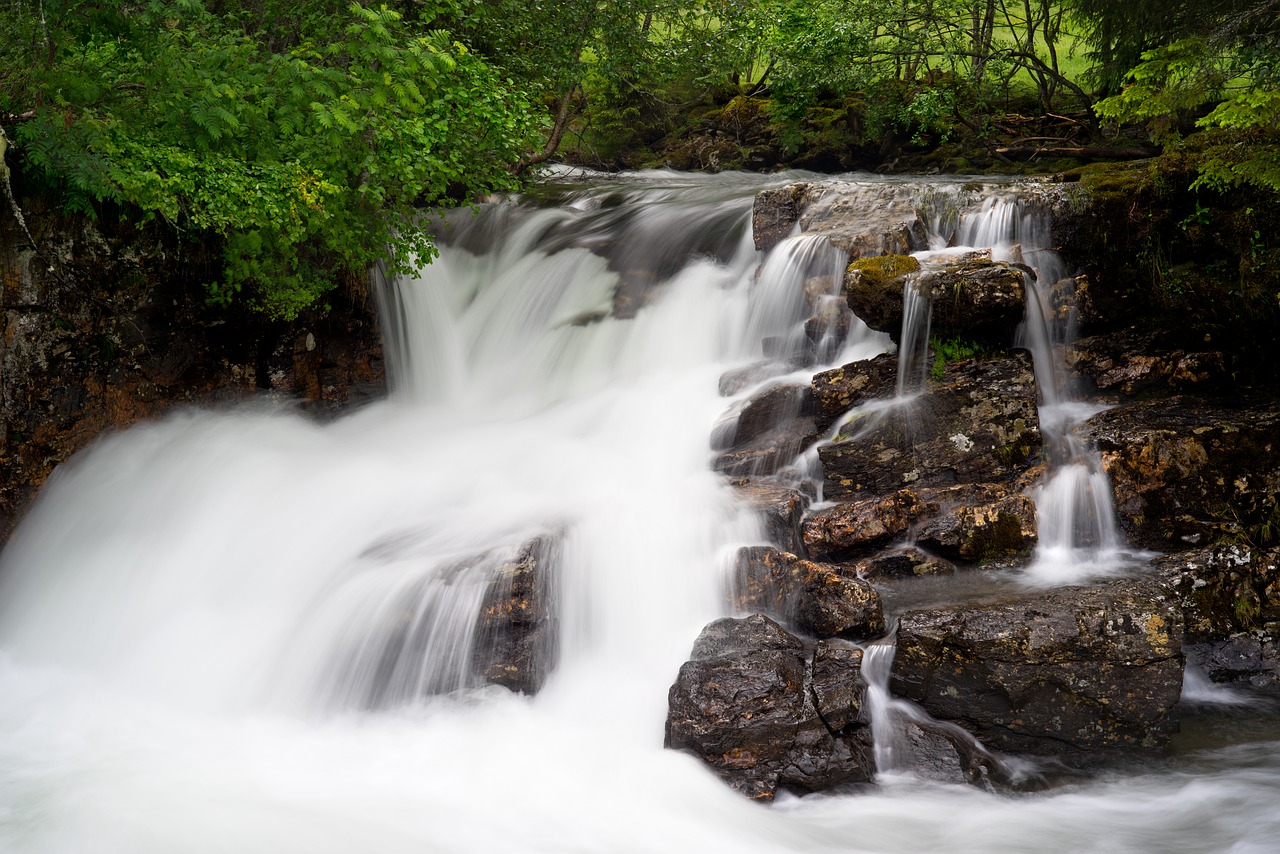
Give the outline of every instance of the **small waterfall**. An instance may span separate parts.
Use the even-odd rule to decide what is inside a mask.
[[[1128,556],[1116,525],[1110,484],[1099,457],[1077,434],[1081,424],[1100,409],[1072,399],[1058,351],[1075,339],[1075,312],[1070,304],[1056,304],[1051,289],[1067,276],[1063,261],[1051,248],[1051,220],[1047,214],[1011,195],[992,195],[976,211],[962,215],[957,238],[965,245],[991,248],[993,259],[1028,265],[1035,273],[1025,273],[1026,315],[1015,342],[1031,351],[1040,397],[1040,419],[1049,471],[1037,491],[1038,543],[1035,560],[1024,576],[1030,583],[1044,585],[1068,584],[1121,570]]]

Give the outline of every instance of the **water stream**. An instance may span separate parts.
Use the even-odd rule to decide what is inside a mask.
[[[393,383],[392,396],[324,426],[272,401],[228,411],[191,410],[105,438],[58,470],[0,559],[0,852],[126,854],[230,852],[526,852],[1269,851],[1280,837],[1280,713],[1248,704],[1252,727],[1236,741],[1197,743],[1170,760],[1034,796],[1014,797],[896,777],[858,795],[785,798],[768,808],[740,799],[692,757],[661,749],[667,690],[701,627],[723,613],[723,558],[764,533],[709,467],[708,435],[728,404],[718,391],[721,374],[764,362],[760,382],[802,370],[791,359],[805,315],[795,284],[832,296],[832,256],[809,238],[790,239],[765,259],[753,249],[748,224],[753,193],[796,176],[691,176],[657,173],[569,192],[556,206],[502,202],[456,218],[440,257],[416,279],[391,283],[381,302]],[[465,669],[466,625],[494,568],[536,537],[555,546],[559,666],[532,699],[477,682]],[[816,348],[834,364],[879,353],[886,339],[856,327],[845,343]]]

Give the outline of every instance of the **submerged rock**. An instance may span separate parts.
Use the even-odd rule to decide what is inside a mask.
[[[838,501],[853,500],[896,491],[901,488],[941,487],[956,484],[1010,481],[1040,461],[1042,443],[1031,362],[1024,352],[1000,359],[972,360],[948,364],[940,382],[931,383],[923,395],[889,409],[869,413],[846,424],[832,444],[818,448],[823,468],[825,498]]]
[[[1100,754],[1162,750],[1178,726],[1177,706],[1182,687],[1182,625],[1178,605],[1165,597],[1156,584],[1126,581],[1095,588],[1067,588],[1023,594],[986,603],[958,605],[906,613],[900,617],[891,688],[896,695],[915,701],[934,717],[959,723],[989,747],[1005,752],[1052,756],[1071,764],[1086,763]]]
[[[559,622],[555,591],[559,548],[557,540],[544,536],[524,542],[513,556],[496,564],[476,623],[472,653],[472,670],[484,681],[526,694],[537,693],[557,663]]]
[[[1264,541],[1280,519],[1280,409],[1274,406],[1234,410],[1181,396],[1117,407],[1096,415],[1088,422],[1086,438],[1099,448],[1103,467],[1110,478],[1121,530],[1135,546],[1164,550],[1204,545],[1226,536]]]
[[[758,615],[741,619],[721,619],[707,626],[694,644],[690,660],[683,665],[670,691],[664,743],[667,748],[688,751],[712,767],[731,786],[752,799],[771,801],[779,788],[802,794],[848,784],[869,782],[874,772],[870,728],[858,719],[861,693],[860,654],[808,653],[803,643],[766,617]],[[814,700],[818,695],[830,721],[825,720]],[[813,681],[822,686],[821,693],[806,688]]]
[[[865,639],[879,637],[885,633],[885,620],[879,596],[871,585],[841,567],[807,561],[790,554],[766,547],[748,547],[739,550],[734,571],[732,593],[735,605],[740,612],[764,611],[817,638],[843,637],[850,639]]]

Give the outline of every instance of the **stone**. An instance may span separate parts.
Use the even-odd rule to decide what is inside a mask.
[[[761,391],[745,402],[738,414],[733,438],[731,444],[736,446],[745,445],[783,425],[811,414],[812,409],[810,388],[806,385],[792,384],[781,384]]]
[[[879,552],[858,562],[857,567],[860,576],[869,580],[909,578],[927,576],[942,576],[953,575],[956,571],[956,566],[949,561],[940,558],[914,546],[909,546]]]
[[[1247,544],[1229,543],[1164,556],[1156,559],[1153,566],[1164,589],[1181,606],[1187,642],[1192,643],[1214,642],[1245,632],[1258,630],[1270,633],[1280,633],[1280,548],[1260,549]]]
[[[1179,340],[1158,331],[1132,328],[1080,340],[1064,349],[1064,362],[1071,376],[1091,393],[1119,401],[1137,397],[1186,393],[1209,396],[1219,396],[1235,389],[1226,354],[1222,350],[1204,348],[1204,341]]]
[[[754,198],[752,220],[753,238],[756,249],[760,251],[768,251],[790,234],[799,220],[800,212],[806,204],[805,199],[809,184],[799,183],[762,191]]]
[[[821,680],[827,700],[825,706],[834,719],[846,721],[845,727],[831,727],[821,716],[807,687],[812,677],[811,660],[803,643],[767,617],[757,615],[741,619],[724,618],[707,626],[694,644],[691,660],[682,665],[669,694],[664,746],[693,754],[707,764],[734,789],[755,800],[771,801],[780,788],[800,794],[871,781],[875,769],[869,727],[852,720],[853,713],[843,705],[854,701],[860,676],[851,655],[841,669],[828,657]],[[841,675],[854,685],[844,688],[837,684]]]
[[[1025,269],[1015,264],[985,260],[970,260],[923,271],[913,285],[930,300],[932,307],[931,333],[941,338],[956,337],[1001,347],[1007,347],[1025,311]]]
[[[522,543],[512,556],[499,561],[490,571],[492,579],[485,594],[476,623],[472,652],[472,670],[485,681],[524,694],[536,694],[557,664],[559,623],[555,594],[559,544],[552,537],[538,537]]]
[[[947,559],[965,563],[976,563],[1028,555],[1038,542],[1037,515],[1034,499],[1006,484],[967,484],[946,489],[923,491],[921,500],[929,506],[943,508],[915,530],[915,540],[918,545]]]
[[[871,585],[841,567],[804,560],[793,554],[757,546],[740,548],[736,559],[731,591],[735,608],[741,612],[761,611],[792,625],[800,631],[820,639],[839,637],[856,640],[880,637],[885,633],[885,619],[879,595]]]
[[[825,499],[836,501],[857,500],[906,488],[939,487],[967,483],[1010,482],[1040,462],[1042,447],[1035,382],[1030,359],[1025,353],[1015,353],[1006,358],[949,362],[940,381],[930,383],[924,394],[899,406],[868,413],[844,426],[831,443],[818,448],[823,470]],[[822,392],[815,392],[818,410],[822,412]]]
[[[801,532],[803,515],[809,504],[809,496],[787,485],[769,480],[744,478],[733,483],[733,488],[737,497],[757,512],[763,520],[766,535],[770,543],[779,549],[803,557],[807,555]]]
[[[841,367],[815,374],[811,381],[811,385],[815,424],[818,430],[824,433],[844,414],[862,402],[892,397],[895,391],[899,360],[893,355],[883,354],[870,359],[850,363]]]
[[[1266,542],[1280,523],[1280,408],[1273,404],[1235,409],[1193,398],[1178,396],[1123,405],[1100,413],[1088,420],[1084,438],[1095,445],[1111,482],[1119,527],[1134,546],[1166,551],[1206,545],[1226,537]]]
[[[1067,588],[1019,594],[984,603],[972,603],[908,612],[900,616],[890,690],[896,695],[917,703],[937,719],[955,722],[977,736],[987,747],[1003,752],[1053,756],[1070,765],[1086,765],[1102,756],[1161,751],[1177,728],[1183,669],[1181,619],[1178,607],[1152,582],[1122,581],[1094,588]]]
[[[846,561],[861,557],[904,536],[910,531],[912,522],[924,513],[937,510],[937,504],[930,507],[922,504],[915,492],[904,489],[883,498],[870,498],[859,501],[837,504],[814,513],[802,522],[802,534],[807,552],[817,560]]]
[[[872,329],[888,333],[895,342],[899,342],[904,312],[904,291],[909,279],[919,273],[921,265],[914,257],[891,254],[855,259],[848,265],[842,286],[842,292],[852,312]]]

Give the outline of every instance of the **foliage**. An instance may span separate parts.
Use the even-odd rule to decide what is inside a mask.
[[[300,14],[286,49],[274,50],[242,25],[243,7],[216,14],[197,0],[153,0],[141,10],[72,0],[60,6],[49,5],[44,22],[28,7],[10,6],[3,19],[23,37],[0,57],[1,75],[19,84],[0,95],[0,114],[26,114],[13,133],[26,165],[73,208],[92,213],[101,202],[114,203],[198,237],[220,240],[226,259],[220,280],[208,283],[212,299],[225,303],[244,290],[253,304],[273,316],[290,317],[316,301],[340,277],[386,258],[399,270],[431,255],[431,240],[419,224],[420,208],[476,192],[515,186],[508,168],[528,146],[536,121],[525,99],[475,54],[440,30],[410,29],[396,10],[349,5],[337,18]],[[21,76],[23,60],[42,73]]]
[[[930,339],[930,346],[934,355],[929,371],[930,377],[934,380],[942,380],[945,371],[947,363],[983,356],[988,350],[980,343],[959,338],[943,339],[934,337]]]

